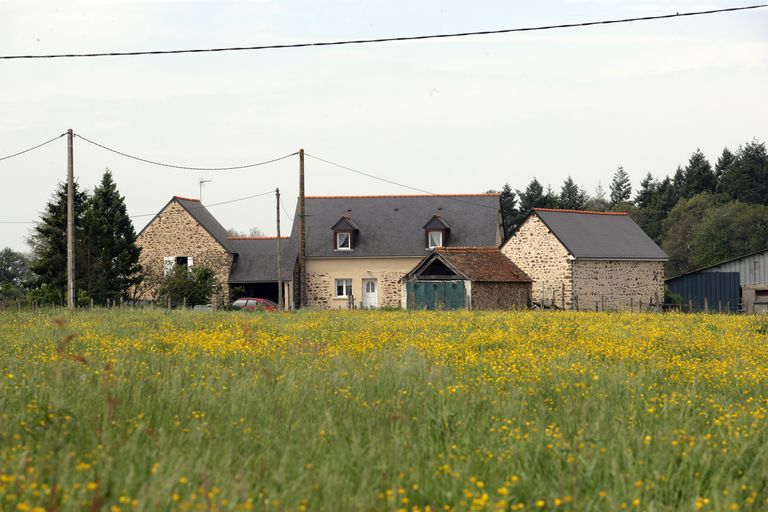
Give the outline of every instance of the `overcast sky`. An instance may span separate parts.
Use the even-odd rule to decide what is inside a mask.
[[[768,141],[768,8],[735,13],[576,29],[382,44],[226,53],[76,59],[0,60],[0,158],[49,139],[71,128],[88,139],[148,159],[189,166],[209,167],[232,166],[278,157],[298,150],[403,184],[437,193],[479,193],[508,183],[520,190],[534,177],[558,190],[568,174],[591,194],[600,181],[606,190],[617,165],[626,167],[636,188],[643,174],[668,175],[699,146],[713,164],[725,145],[734,150],[753,138]],[[746,5],[760,1],[680,0],[546,0],[530,2],[502,0],[253,0],[249,1],[163,0],[0,0],[0,51],[1,55],[145,50],[241,46],[483,30],[641,16]],[[283,231],[288,234],[298,191],[298,157],[267,166],[230,172],[202,172],[167,169],[130,160],[75,139],[75,173],[81,187],[92,189],[109,167],[132,215],[154,214],[174,195],[198,198],[200,178],[213,180],[203,186],[203,203],[218,203],[280,188],[288,210],[283,218]],[[31,221],[36,221],[59,180],[66,179],[66,138],[0,164],[0,246],[24,251]],[[306,187],[307,195],[400,194],[413,192],[307,158]],[[274,199],[267,196],[210,208],[225,227],[247,231],[254,226],[274,235]],[[137,233],[152,218],[134,217]]]

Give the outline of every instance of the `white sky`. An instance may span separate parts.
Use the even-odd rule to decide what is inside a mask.
[[[591,28],[387,44],[227,53],[82,59],[0,60],[0,157],[28,148],[70,129],[107,146],[149,159],[191,166],[230,166],[273,158],[304,148],[308,153],[401,183],[439,193],[474,193],[499,188],[506,182],[522,190],[534,176],[557,191],[568,174],[592,194],[599,181],[606,189],[619,163],[629,171],[635,187],[647,171],[659,177],[673,172],[699,146],[713,164],[725,145],[733,149],[753,138],[768,141],[768,9]],[[68,1],[0,0],[0,51],[1,55],[241,46],[496,29],[682,12],[760,3],[711,0],[545,0],[533,2],[502,0],[281,0],[74,0]],[[292,216],[298,190],[297,157],[264,167],[224,173],[171,170],[132,161],[75,139],[75,173],[82,187],[92,189],[108,166],[132,215],[155,213],[174,195],[197,197],[200,177],[214,180],[203,187],[203,201],[210,204],[260,193],[279,187]],[[9,224],[37,220],[58,181],[66,178],[66,142],[63,138],[39,150],[0,163],[0,246],[23,250],[31,224]],[[306,159],[307,195],[398,194],[414,192]],[[254,226],[274,235],[274,199],[269,196],[210,208],[223,225],[245,231]],[[151,217],[134,218],[137,233]],[[290,232],[290,220],[283,216],[283,233]]]

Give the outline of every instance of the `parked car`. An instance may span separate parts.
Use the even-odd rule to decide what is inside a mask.
[[[278,309],[278,305],[274,302],[270,300],[262,298],[241,298],[234,301],[231,305],[232,309],[240,310],[261,311],[275,311]]]

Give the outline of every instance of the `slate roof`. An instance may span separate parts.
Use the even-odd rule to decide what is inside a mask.
[[[277,282],[276,253],[276,237],[232,237],[227,240],[236,253],[229,278],[229,283]],[[294,267],[297,255],[297,244],[293,243],[290,238],[281,237],[281,272],[283,282],[292,279]]]
[[[555,236],[574,257],[588,259],[621,259],[666,261],[668,256],[626,213],[614,212],[597,212],[535,208],[532,213],[537,215]]]
[[[434,215],[439,215],[450,228],[447,238],[447,246],[496,246],[500,220],[500,202],[498,194],[469,194],[465,195],[409,195],[387,196],[309,196],[305,198],[306,232],[306,257],[311,258],[338,258],[415,256],[422,257],[427,253],[424,226]],[[334,249],[332,226],[343,216],[350,218],[359,228],[352,250],[338,251]],[[298,241],[299,235],[298,206],[291,238]]]
[[[202,227],[223,247],[231,253],[236,252],[229,243],[227,239],[227,231],[213,216],[198,199],[193,199],[176,196],[171,200],[178,202],[195,220]]]
[[[434,249],[434,252],[453,269],[457,270],[473,282],[532,282],[531,278],[522,270],[518,267],[496,247],[446,247]]]

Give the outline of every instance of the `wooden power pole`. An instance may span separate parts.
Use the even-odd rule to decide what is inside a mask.
[[[299,149],[300,174],[299,181],[299,210],[300,230],[299,265],[300,269],[299,276],[299,303],[300,307],[306,307],[306,289],[305,236],[305,193],[304,178],[305,158],[304,149]]]
[[[67,147],[68,151],[67,156],[67,305],[69,309],[75,309],[75,285],[74,287],[75,271],[74,238],[75,234],[74,225],[74,190],[73,167],[73,133],[72,129],[67,129]]]
[[[279,188],[276,188],[276,231],[277,235],[276,240],[276,250],[277,258],[276,256],[277,271],[278,293],[278,303],[279,309],[283,309],[283,283],[281,277],[281,245],[280,214],[280,193]]]

